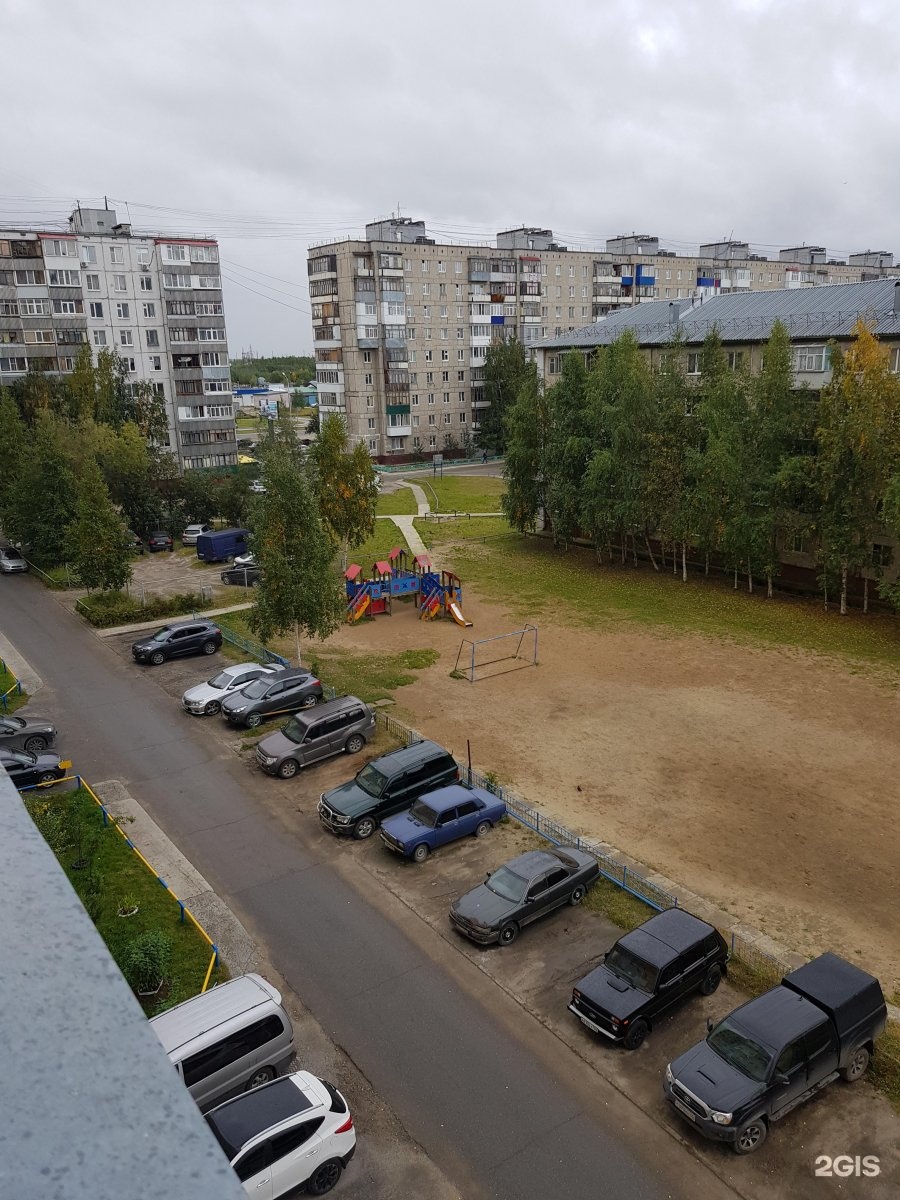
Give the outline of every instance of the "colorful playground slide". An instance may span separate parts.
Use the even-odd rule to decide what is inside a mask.
[[[473,623],[465,618],[457,602],[451,600],[448,604],[448,611],[456,623],[463,627],[472,627]]]
[[[431,619],[435,617],[439,614],[441,607],[442,595],[441,591],[435,591],[422,602],[420,619]]]
[[[363,590],[357,594],[347,607],[348,620],[355,622],[359,620],[368,608],[371,602],[371,596],[367,590]]]

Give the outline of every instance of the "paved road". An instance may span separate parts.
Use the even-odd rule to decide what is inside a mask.
[[[0,581],[0,628],[46,682],[36,706],[59,721],[65,750],[88,779],[120,778],[264,944],[283,975],[336,1043],[345,1049],[426,1152],[455,1184],[464,1200],[593,1200],[604,1195],[620,1200],[725,1200],[734,1194],[692,1156],[577,1058],[392,896],[373,892],[371,881],[349,878],[348,859],[321,833],[312,815],[308,840],[287,835],[261,778],[257,778],[199,723],[188,721],[154,682],[153,671],[126,664],[33,579],[16,577]],[[310,811],[314,780],[306,788]]]

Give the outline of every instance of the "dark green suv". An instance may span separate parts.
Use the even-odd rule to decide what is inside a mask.
[[[353,780],[322,794],[318,806],[319,819],[332,833],[364,839],[372,835],[382,819],[409,808],[420,796],[458,780],[459,768],[452,755],[433,741],[423,741],[388,753],[372,761],[360,770]]]

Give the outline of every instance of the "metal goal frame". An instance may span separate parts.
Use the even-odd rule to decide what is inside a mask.
[[[453,673],[473,683],[479,678],[491,677],[526,667],[538,665],[538,626],[527,624],[520,629],[483,639],[463,639],[460,644]],[[484,646],[490,646],[500,651],[493,657],[478,662],[478,649]],[[511,663],[506,669],[491,672],[486,676],[477,674],[480,670],[504,662]],[[497,643],[505,643],[509,648],[509,653],[503,653],[503,648]]]

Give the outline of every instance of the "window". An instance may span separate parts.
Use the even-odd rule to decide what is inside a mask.
[[[83,312],[83,302],[79,300],[53,300],[53,311],[55,315],[73,315]]]
[[[365,386],[373,386],[373,373],[364,373],[364,382]]]
[[[201,355],[201,362],[203,366],[228,366],[228,355],[223,352],[203,352]]]
[[[435,414],[428,414],[428,425],[433,427],[436,423],[436,418]]]
[[[45,275],[43,271],[39,270],[15,270],[14,275],[16,285],[43,285],[45,282]],[[51,272],[51,275],[56,274],[61,274],[58,272]]]
[[[104,347],[107,345],[106,330],[93,330],[93,342],[96,347]]]
[[[893,373],[900,373],[900,347],[896,347],[891,350],[890,365],[890,371]]]
[[[140,279],[140,290],[147,292],[152,292],[153,288],[153,283],[151,278],[147,276],[142,276]]]
[[[805,1068],[805,1053],[803,1039],[797,1039],[783,1050],[776,1063],[776,1073],[790,1074],[799,1068]]]
[[[163,286],[169,288],[191,288],[191,276],[186,274],[163,272]]]
[[[43,251],[45,256],[77,257],[77,244],[73,241],[58,239],[44,239],[42,245]],[[89,261],[95,261],[94,258]]]
[[[202,289],[219,289],[221,286],[221,279],[220,275],[206,274],[197,275],[197,286]]]
[[[412,426],[419,426],[419,414],[413,414],[411,422]]]
[[[744,351],[729,351],[727,355],[728,368],[733,371],[739,371],[743,369],[744,363]]]
[[[376,421],[375,417],[368,417],[367,420],[367,426],[370,430],[374,430],[376,427]]]
[[[371,350],[363,350],[363,362],[367,364],[372,364],[372,354]]]
[[[160,355],[154,355],[150,357],[151,368],[155,371],[162,371],[162,360]]]
[[[465,362],[465,352],[464,348],[457,349],[457,362]]]
[[[234,1168],[239,1178],[242,1182],[247,1180],[267,1169],[270,1163],[270,1142],[265,1142],[246,1153],[242,1158],[237,1161]]]
[[[368,438],[368,448],[370,452],[377,452],[378,446],[377,438]]]
[[[149,265],[152,251],[148,248],[141,248],[137,250],[137,261],[139,265]]]
[[[53,331],[51,330],[26,330],[24,333],[24,342],[27,344],[31,343],[36,344],[51,344],[55,341]],[[0,335],[1,338],[6,335]]]
[[[27,359],[24,357],[0,357],[0,372],[15,372],[19,371],[24,372],[27,370]]]
[[[92,318],[102,319],[104,315],[103,304],[100,302],[91,302],[89,305],[89,311]]]
[[[28,298],[23,299],[19,302],[20,306],[21,316],[27,316],[46,315],[50,312],[49,305],[49,301],[45,299],[36,299]]]
[[[302,1146],[312,1138],[324,1122],[324,1116],[320,1116],[308,1120],[272,1138],[271,1144],[272,1161],[278,1161]],[[325,723],[328,727],[325,732],[334,732],[335,728],[342,728],[347,723],[340,717],[335,721]]]
[[[881,543],[874,543],[872,549],[870,562],[872,567],[876,569],[884,569],[891,565],[893,554],[893,550],[890,545]]]
[[[460,411],[459,416],[459,422],[462,424],[466,423],[467,419],[466,411]],[[461,403],[463,399],[463,394],[461,394]]]
[[[425,361],[431,363],[433,354],[432,350],[428,349],[424,351]]]
[[[218,263],[219,259],[217,246],[194,246],[190,248],[190,260],[193,262],[199,262]]]
[[[116,304],[117,317],[121,319],[130,319],[130,306],[128,303],[120,302]]]
[[[825,370],[826,362],[826,347],[822,345],[802,345],[794,348],[793,363],[793,369],[797,372],[821,372]]]
[[[225,341],[225,330],[216,328],[198,328],[198,341]]]
[[[119,331],[119,338],[121,346],[133,346],[133,335],[131,330],[123,329]]]
[[[142,305],[142,313],[144,318],[151,319],[155,319],[155,304],[151,302],[144,302]]]
[[[159,348],[159,335],[157,330],[151,329],[147,329],[145,332],[146,346],[149,348]]]
[[[219,316],[223,316],[223,307],[221,303],[217,302],[195,302],[194,309],[196,315],[201,316],[205,315],[208,316],[212,315]]]
[[[113,275],[113,287],[114,291],[122,293],[126,292],[127,288],[126,279],[126,275],[115,274],[117,275]]]
[[[457,260],[454,263],[454,274],[462,274],[463,269],[463,265],[461,261]]]
[[[702,356],[700,352],[692,352],[687,354],[687,375],[700,375],[701,371],[701,362]]]
[[[187,247],[183,245],[169,244],[163,245],[163,253],[164,259],[168,262],[183,262],[188,260]]]
[[[452,415],[449,411],[444,414],[444,424],[449,425],[452,420]]]

